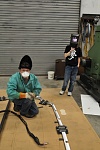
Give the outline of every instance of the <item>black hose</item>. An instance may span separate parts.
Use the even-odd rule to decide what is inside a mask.
[[[32,137],[37,144],[41,146],[47,145],[47,141],[46,143],[40,143],[39,138],[37,137],[31,132],[30,131],[28,127],[27,122],[21,117],[22,116],[18,114],[13,111],[7,110],[1,110],[0,113],[4,112],[9,113],[10,112],[16,116],[22,121],[25,126],[28,133],[30,137]]]

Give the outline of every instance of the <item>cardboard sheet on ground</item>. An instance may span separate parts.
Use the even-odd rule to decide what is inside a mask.
[[[50,143],[48,145],[44,147],[38,146],[28,134],[24,125],[23,124],[17,117],[10,113],[7,119],[6,124],[2,133],[0,137],[0,149],[3,150],[33,150],[31,149],[38,150],[45,150],[43,149],[50,150],[65,150],[64,144],[63,141],[59,141],[59,138],[63,138],[61,134],[57,134],[56,130],[56,126],[58,126],[58,123],[55,123],[56,119],[56,118],[52,109],[52,107],[46,106],[42,106],[44,107],[39,109],[39,113],[36,117],[32,118],[27,118],[23,117],[27,123],[30,130],[33,133],[39,138],[40,142],[46,142]],[[73,98],[74,97],[68,97],[66,94],[62,96],[59,95],[59,90],[61,89],[47,88],[42,90],[41,95],[44,99],[54,103],[60,116],[62,123],[68,127],[69,134],[67,134],[68,139],[71,150],[100,150],[100,140],[98,136],[86,118],[83,113],[78,106]],[[39,101],[40,100],[36,100],[37,105],[40,106]],[[10,109],[12,110],[13,108],[13,104],[12,104]]]
[[[7,106],[8,101],[0,101],[0,110],[4,110]],[[0,90],[1,92],[0,93],[0,97],[5,96],[6,98],[7,95],[5,91],[6,90]],[[0,123],[2,119],[4,113],[0,113]]]
[[[81,95],[82,109],[84,114],[95,115],[99,115],[100,117],[100,107],[98,102],[90,95],[85,95],[81,94]]]

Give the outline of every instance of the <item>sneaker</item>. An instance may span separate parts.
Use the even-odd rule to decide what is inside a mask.
[[[62,95],[66,92],[62,90],[58,93],[61,95]]]
[[[72,92],[68,92],[68,96],[71,96],[72,94]]]

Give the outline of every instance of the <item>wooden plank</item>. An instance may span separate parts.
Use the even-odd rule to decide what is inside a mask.
[[[7,117],[8,117],[8,112],[1,112],[0,115],[0,133],[1,133],[5,125]],[[2,111],[8,109],[10,106],[10,101],[6,100],[7,101],[0,101],[0,111]],[[1,90],[0,95],[1,98],[0,99],[2,99],[2,97],[7,97],[6,91],[5,90]]]
[[[42,90],[41,95],[44,99],[54,103],[61,118],[62,123],[68,127],[69,134],[67,134],[67,135],[71,149],[72,150],[99,150],[100,148],[100,140],[98,136],[84,115],[78,106],[73,98],[74,97],[68,97],[66,94],[62,96],[59,95],[59,88],[47,88]],[[53,123],[57,120],[52,109],[52,107],[46,106],[42,106],[44,107],[39,109],[39,113],[36,117],[32,118],[28,118],[22,117],[27,121],[30,131],[33,132],[40,140],[40,142],[49,142],[48,146],[42,147],[42,149],[53,150],[65,150],[64,144],[63,141],[59,141],[59,138],[63,137],[62,136],[57,134],[56,129],[57,123]],[[10,113],[6,123],[5,128],[2,135],[0,144],[0,148],[4,150],[32,150],[32,148],[38,150],[40,150],[41,146],[36,145],[36,144],[33,140],[27,133],[24,125],[23,124],[17,117]],[[36,100],[37,105],[40,106],[39,101],[40,100]],[[12,102],[11,111],[13,108],[13,104]]]

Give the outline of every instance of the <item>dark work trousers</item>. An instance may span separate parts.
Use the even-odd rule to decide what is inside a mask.
[[[35,102],[29,99],[24,98],[22,99],[17,99],[13,100],[14,105],[19,109],[21,115],[28,115],[26,114],[30,115],[33,115],[34,116],[39,113],[38,107],[37,106]]]

